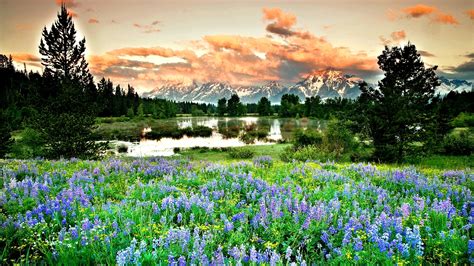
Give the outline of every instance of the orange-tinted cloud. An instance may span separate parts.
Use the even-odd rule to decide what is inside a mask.
[[[71,9],[67,9],[67,12],[69,16],[74,17],[78,17],[78,14],[72,10]]]
[[[99,20],[94,18],[90,18],[88,21],[88,23],[93,24],[98,24],[99,22]]]
[[[156,26],[161,22],[157,20],[156,20],[151,23],[152,24],[147,25],[136,23],[133,24],[134,27],[137,28],[141,29],[143,33],[151,33],[160,32],[160,29]]]
[[[474,9],[472,9],[467,11],[466,10],[466,14],[471,18],[469,19],[474,20]]]
[[[55,0],[56,4],[59,6],[64,3],[67,7],[77,7],[79,5],[76,0]]]
[[[400,41],[405,39],[406,38],[406,34],[404,30],[399,30],[401,31],[396,31],[391,33],[391,36],[392,40],[396,41]]]
[[[451,24],[455,25],[459,24],[459,23],[456,18],[455,18],[451,15],[442,13],[438,13],[434,19],[433,17],[433,21],[438,22],[444,24]]]
[[[33,66],[37,67],[41,67],[41,58],[35,55],[27,53],[15,53],[11,55],[14,62]]]
[[[416,18],[428,15],[433,13],[438,10],[436,9],[438,8],[434,7],[420,4],[418,5],[417,5],[409,7],[402,9],[402,13],[403,11],[407,16]]]
[[[404,30],[399,30],[401,31],[396,31],[391,33],[390,36],[390,38],[385,38],[384,36],[380,36],[379,38],[381,41],[383,45],[388,45],[399,44],[402,40],[406,39],[406,34]]]
[[[295,36],[299,36],[300,38],[304,38],[308,39],[313,37],[309,32],[291,29],[296,23],[296,16],[292,14],[283,12],[280,8],[263,8],[263,18],[266,20],[271,21],[271,23],[267,25],[266,30],[271,33],[279,35],[283,37]]]
[[[456,25],[459,24],[458,20],[453,16],[438,9],[438,7],[419,4],[417,5],[408,7],[401,10],[402,13],[406,15],[406,17],[411,18],[429,17],[432,22],[436,23]],[[386,14],[390,20],[394,20],[398,18],[402,18],[402,16],[398,16],[395,11],[390,11]]]
[[[203,82],[227,82],[233,85],[253,85],[260,84],[270,81],[278,81],[289,84],[297,81],[316,71],[329,69],[340,70],[348,73],[365,76],[373,75],[378,72],[376,59],[368,56],[364,53],[354,53],[344,47],[336,47],[324,39],[299,29],[295,29],[296,17],[290,14],[285,13],[278,9],[264,9],[264,16],[274,28],[286,29],[290,34],[284,34],[280,31],[267,31],[273,35],[262,37],[252,37],[236,35],[208,35],[199,40],[191,41],[187,49],[173,49],[161,47],[131,47],[118,49],[110,51],[105,54],[91,57],[90,61],[91,71],[96,77],[111,76],[125,84],[130,82],[139,88],[153,88],[168,82],[190,83],[194,81]],[[282,36],[284,41],[273,36]],[[398,33],[395,38],[401,38]],[[157,63],[161,60],[166,63]],[[192,50],[197,49],[199,53]]]
[[[11,55],[13,60],[19,62],[39,62],[42,60],[37,56],[32,54],[26,53],[16,53]]]

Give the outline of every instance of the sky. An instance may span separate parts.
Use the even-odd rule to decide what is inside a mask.
[[[283,84],[292,84],[311,74],[330,69],[358,76],[372,82],[382,77],[377,65],[377,57],[385,46],[405,45],[408,41],[415,44],[427,66],[438,65],[439,74],[451,78],[474,80],[474,0],[395,1],[383,0],[288,0],[284,1],[232,0],[65,0],[66,4],[78,31],[78,38],[86,37],[86,55],[91,72],[97,81],[104,76],[121,85],[131,84],[142,93],[167,83],[225,82],[235,85],[258,85],[273,81],[277,81]],[[17,65],[28,69],[41,71],[41,59],[38,50],[42,29],[51,27],[60,8],[61,0],[0,0],[0,53],[12,56]]]

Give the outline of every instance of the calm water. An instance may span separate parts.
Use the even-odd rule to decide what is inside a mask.
[[[225,117],[180,117],[158,121],[161,126],[165,126],[183,128],[201,126],[211,127],[214,131],[210,137],[189,137],[185,136],[181,139],[163,138],[158,141],[143,139],[139,142],[112,141],[116,146],[123,145],[128,146],[128,150],[125,155],[134,157],[157,156],[170,156],[174,154],[173,149],[178,148],[206,147],[210,148],[235,147],[250,145],[272,145],[277,141],[282,139],[289,140],[293,135],[294,131],[300,128],[306,129],[307,128],[320,129],[324,126],[324,122],[319,120],[284,118],[270,118],[248,117],[231,118]],[[254,127],[268,132],[268,136],[266,141],[257,141],[253,144],[246,144],[237,137],[227,137],[219,132],[231,129],[239,131],[243,134],[245,127]],[[150,128],[143,128],[144,131],[153,130]]]

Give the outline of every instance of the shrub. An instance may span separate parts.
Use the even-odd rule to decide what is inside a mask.
[[[212,128],[204,126],[197,126],[192,129],[192,135],[190,136],[201,137],[209,137],[211,136],[213,131]]]
[[[470,137],[470,136],[469,132],[463,131],[457,136],[456,135],[446,136],[443,142],[443,146],[444,152],[445,154],[454,155],[469,155],[473,152],[474,148],[474,142]]]
[[[312,145],[308,145],[310,146],[306,146],[296,149],[290,147],[286,148],[280,156],[281,160],[285,162],[289,162],[294,160],[299,161],[322,161],[333,160],[337,157],[333,153],[329,153],[322,150],[320,146]]]
[[[226,127],[219,129],[219,133],[223,135],[223,137],[227,139],[230,138],[236,138],[239,136],[240,132],[240,127],[237,125],[233,126]]]
[[[323,139],[323,149],[328,153],[335,155],[336,159],[338,159],[344,154],[350,154],[355,152],[358,146],[353,134],[349,128],[349,122],[333,119],[328,123],[327,128],[324,134]]]
[[[296,148],[299,148],[311,145],[319,145],[321,144],[323,139],[323,135],[319,132],[314,130],[306,129],[308,130],[302,130],[300,129],[294,132],[294,144]]]
[[[128,146],[124,144],[121,144],[117,146],[117,151],[120,153],[127,153],[128,151]]]
[[[41,137],[40,133],[33,129],[29,128],[25,128],[20,134],[19,139],[13,143],[11,150],[12,156],[14,158],[22,159],[33,158],[41,156],[44,156],[44,142]]]
[[[470,113],[465,113],[461,112],[458,116],[453,119],[450,124],[454,127],[474,127],[474,114]]]
[[[237,159],[249,159],[253,157],[254,156],[254,152],[247,148],[234,148],[230,150],[229,149],[228,155],[229,153],[230,158]]]

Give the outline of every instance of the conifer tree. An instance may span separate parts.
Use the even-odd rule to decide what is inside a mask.
[[[362,92],[360,99],[364,107],[361,111],[368,122],[375,149],[374,158],[384,161],[401,161],[408,150],[410,144],[424,140],[429,129],[429,125],[432,121],[429,105],[434,96],[435,89],[440,83],[434,71],[438,67],[429,68],[425,67],[420,55],[417,51],[415,45],[409,43],[403,47],[386,47],[382,54],[378,58],[379,67],[384,73],[384,78],[380,81],[377,88],[372,88],[363,83],[360,87]]]
[[[93,81],[92,75],[89,72],[87,63],[84,56],[85,50],[85,38],[78,42],[76,40],[76,30],[72,18],[68,13],[65,4],[63,3],[60,11],[57,16],[57,20],[53,24],[49,32],[46,27],[43,29],[41,43],[40,41],[39,51],[42,56],[42,63],[45,67],[45,71],[49,72],[53,76],[57,78],[66,78],[78,82],[84,87],[89,86]]]

